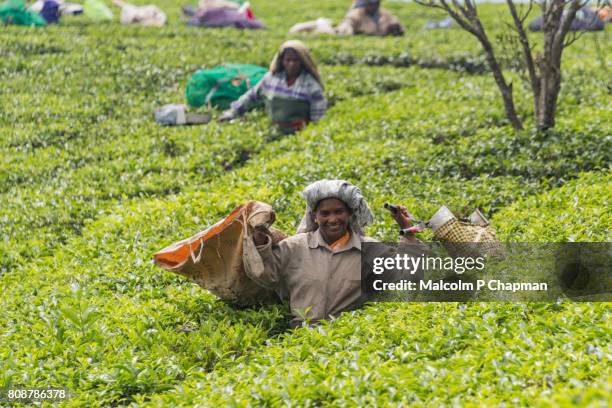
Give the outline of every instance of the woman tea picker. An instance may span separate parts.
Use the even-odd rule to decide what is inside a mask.
[[[266,112],[273,122],[285,133],[290,133],[301,130],[310,122],[315,122],[321,119],[327,110],[327,101],[324,95],[322,82],[318,71],[306,46],[301,41],[293,40],[283,43],[272,61],[269,71],[259,83],[231,105],[231,109],[224,112],[218,121],[227,121],[239,117],[261,100],[265,103]]]
[[[364,235],[363,228],[373,221],[373,215],[359,188],[341,180],[322,180],[309,185],[302,193],[306,203],[306,211],[296,234],[273,245],[269,232],[263,229],[255,230],[253,240],[262,262],[245,262],[245,273],[254,281],[264,287],[275,290],[282,298],[289,301],[293,318],[291,323],[293,327],[300,325],[305,317],[314,322],[360,307],[368,298],[361,292],[361,265],[362,243],[377,241]],[[393,217],[402,229],[412,225],[405,207],[400,207],[400,211]],[[422,245],[414,236],[401,238],[407,243]]]
[[[336,29],[336,32],[341,35],[350,35],[361,34],[377,36],[397,35],[398,36],[403,35],[404,29],[399,20],[380,6],[382,0],[356,0],[346,16]]]

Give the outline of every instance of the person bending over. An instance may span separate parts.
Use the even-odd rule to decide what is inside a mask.
[[[380,7],[381,0],[356,0],[351,9],[336,29],[336,32],[341,35],[346,35],[363,34],[377,36],[395,35],[400,36],[404,34],[404,29],[400,21],[386,10]]]
[[[231,108],[223,113],[218,120],[222,122],[232,120],[242,115],[258,102],[263,100],[267,114],[273,122],[285,133],[291,133],[301,130],[310,122],[317,122],[323,117],[327,109],[327,101],[324,95],[324,90],[319,73],[307,47],[301,41],[293,40],[282,44],[272,61],[269,71],[258,84],[247,92],[238,100],[232,103]]]

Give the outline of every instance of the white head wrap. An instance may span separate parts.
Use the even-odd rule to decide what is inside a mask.
[[[365,235],[362,229],[373,222],[373,215],[359,188],[343,180],[320,180],[309,185],[301,192],[306,202],[307,206],[305,214],[301,221],[297,231],[299,233],[314,231],[319,227],[314,222],[314,213],[317,205],[321,200],[329,198],[335,198],[344,202],[352,212],[351,219],[349,223],[354,232],[361,236]]]

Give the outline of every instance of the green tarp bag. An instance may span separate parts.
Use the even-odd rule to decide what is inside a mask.
[[[11,24],[25,26],[46,26],[47,24],[46,20],[38,14],[27,10],[23,0],[8,0],[0,5],[0,21],[5,24]]]
[[[114,16],[112,10],[101,0],[86,0],[83,4],[84,14],[88,17],[93,21],[97,23],[108,21],[112,21]]]
[[[188,81],[185,94],[188,104],[195,108],[210,104],[221,109],[229,109],[231,102],[238,100],[245,93],[258,84],[267,72],[267,69],[256,65],[240,64],[225,64],[208,69],[202,69],[195,72]]]

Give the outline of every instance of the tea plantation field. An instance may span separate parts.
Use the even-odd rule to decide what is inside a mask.
[[[442,203],[463,213],[482,207],[504,240],[529,242],[610,241],[612,225],[610,155],[612,151],[612,43],[610,31],[586,35],[566,51],[557,128],[544,133],[532,130],[532,105],[519,74],[510,70],[527,130],[515,134],[504,116],[502,104],[477,43],[460,29],[426,31],[425,21],[445,17],[437,11],[388,0],[384,4],[400,17],[408,30],[404,38],[345,38],[286,34],[291,25],[325,15],[339,22],[350,2],[342,0],[252,1],[256,15],[269,26],[264,32],[189,28],[180,20],[180,1],[160,0],[156,3],[169,14],[169,24],[161,29],[91,23],[86,17],[65,18],[60,25],[41,29],[0,27],[0,387],[67,387],[71,392],[67,407],[121,406],[389,406],[609,406],[612,401],[611,328],[609,303],[392,303],[371,305],[314,328],[288,329],[289,313],[283,305],[236,310],[192,283],[153,266],[152,253],[217,221],[239,203],[255,198],[275,206],[279,228],[293,234],[304,209],[299,192],[310,182],[323,178],[344,178],[361,187],[375,213],[377,222],[367,231],[374,238],[396,240],[396,227],[382,208],[385,201],[402,202],[419,218],[429,218]],[[263,112],[250,112],[245,121],[192,127],[158,127],[151,116],[157,106],[184,102],[183,91],[190,74],[199,68],[232,61],[267,66],[276,48],[287,38],[300,38],[309,45],[319,66],[332,107],[321,122],[296,135],[281,137],[271,129]],[[482,5],[481,13],[494,38],[503,38],[508,17],[504,5]]]

